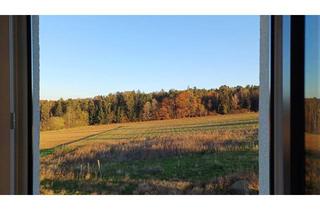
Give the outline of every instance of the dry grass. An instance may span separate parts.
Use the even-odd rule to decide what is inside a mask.
[[[207,152],[211,153],[241,151],[252,150],[258,151],[257,133],[257,129],[245,130],[237,130],[232,132],[228,131],[215,131],[210,134],[177,136],[173,137],[168,136],[152,139],[125,141],[112,141],[105,143],[93,143],[91,142],[84,146],[78,147],[71,147],[66,150],[65,148],[59,149],[54,153],[42,158],[42,166],[45,166],[46,170],[42,170],[42,177],[53,178],[62,175],[68,178],[76,177],[80,170],[79,166],[83,165],[83,170],[87,170],[87,163],[91,164],[97,171],[97,160],[105,162],[141,160],[147,160],[175,156],[180,156],[186,154]],[[48,164],[54,167],[47,167]]]
[[[305,136],[305,142],[306,150],[308,151],[315,152],[319,152],[320,150],[320,134],[316,134],[306,133]]]
[[[306,160],[306,194],[318,194],[320,191],[320,158],[318,157],[307,157]]]
[[[201,194],[227,194],[232,193],[229,188],[237,180],[247,180],[250,193],[254,194],[258,192],[257,169],[258,134],[257,121],[257,114],[238,114],[227,116],[214,116],[199,118],[119,124],[115,127],[105,126],[106,131],[99,127],[97,135],[87,137],[63,147],[54,148],[54,153],[41,157],[41,192],[45,194],[55,193],[62,194]],[[61,134],[70,132],[63,130]],[[40,139],[46,143],[48,139]],[[67,140],[63,142],[71,142]]]
[[[320,135],[318,134],[314,134],[306,133],[305,136],[306,157],[306,193],[308,194],[312,194],[319,193],[320,191]]]
[[[77,183],[72,181],[66,183],[77,188],[72,194],[85,194],[80,189],[86,189],[86,194],[96,195],[99,194],[124,194],[147,195],[205,195],[240,194],[231,189],[232,184],[239,180],[245,180],[248,184],[248,188],[246,194],[258,194],[259,190],[258,183],[258,177],[256,173],[245,173],[241,174],[234,174],[225,176],[221,176],[204,182],[198,181],[199,182],[194,182],[179,180],[162,180],[158,179],[142,180],[130,180],[129,178],[125,178],[119,182],[119,185],[114,185],[114,182],[109,180],[83,180]],[[41,186],[41,192],[48,195],[59,194],[70,194],[70,190],[64,189],[59,191]],[[45,184],[50,185],[47,181]]]

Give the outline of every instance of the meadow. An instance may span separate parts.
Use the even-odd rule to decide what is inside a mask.
[[[168,120],[160,120],[89,126],[58,130],[41,132],[41,194],[48,194],[257,194],[259,189],[258,184],[258,113],[245,113],[207,116]]]

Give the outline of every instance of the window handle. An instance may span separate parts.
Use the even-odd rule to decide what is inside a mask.
[[[10,114],[10,129],[13,129],[11,130],[15,129],[16,120],[15,113],[13,112],[11,113]]]

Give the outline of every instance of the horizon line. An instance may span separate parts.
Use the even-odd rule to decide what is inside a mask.
[[[165,91],[163,92],[176,91],[184,91],[192,89],[205,90],[211,90],[215,89],[216,90],[224,86],[226,86],[230,88],[244,87],[249,86],[261,86],[258,84],[247,84],[245,85],[238,85],[234,86],[224,85],[220,85],[219,87],[205,88],[197,88],[196,86],[190,87],[189,86],[185,89],[177,89],[173,88],[167,89],[162,88],[161,90],[149,91],[142,91],[138,89],[134,90],[117,91],[113,92],[109,92],[105,94],[100,94],[92,96],[82,97],[68,97],[50,98],[40,98],[40,100],[56,101],[57,100],[73,100],[88,99],[92,99],[96,97],[103,96],[107,96],[111,94],[123,93],[128,92],[135,92],[135,93],[139,92],[143,94],[159,93],[160,92]]]

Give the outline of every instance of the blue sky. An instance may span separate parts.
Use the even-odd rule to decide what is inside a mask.
[[[306,27],[306,53],[305,60],[306,58],[305,67],[305,92],[306,98],[314,98],[312,97],[320,98],[320,86],[319,81],[320,71],[319,73],[320,65],[320,51],[319,53],[320,45],[320,41],[319,36],[320,32],[319,21],[319,17],[315,16],[307,16]]]
[[[258,84],[259,76],[259,16],[254,16],[40,16],[40,99],[77,98],[92,97],[98,95],[106,95],[117,91],[138,90],[145,92],[174,89],[186,89],[187,87],[214,88],[224,85],[234,86],[239,85]]]

